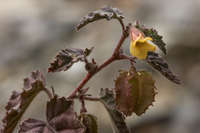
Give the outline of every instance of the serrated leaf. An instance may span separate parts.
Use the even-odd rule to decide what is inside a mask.
[[[137,27],[135,28],[137,28],[143,32],[145,36],[150,37],[153,39],[154,44],[155,44],[162,50],[164,54],[167,54],[167,51],[165,45],[166,45],[162,39],[163,37],[159,35],[157,31],[155,29],[151,28],[147,28],[143,25],[142,25],[137,22],[135,26]]]
[[[36,72],[32,72],[30,77],[24,79],[24,86],[22,92],[18,92],[14,91],[11,96],[8,103],[5,108],[6,108],[6,115],[3,119],[3,132],[6,133],[11,133],[14,129],[21,117],[36,95],[42,90],[45,88],[45,81],[43,75],[38,71],[34,71]]]
[[[149,52],[147,57],[146,60],[153,68],[157,70],[164,76],[171,81],[177,84],[181,84],[181,82],[176,75],[173,74],[168,65],[166,61],[160,57],[157,53],[151,52]]]
[[[86,25],[90,23],[98,20],[105,19],[109,21],[109,20],[114,19],[122,20],[125,17],[121,14],[123,13],[119,10],[120,9],[114,8],[108,6],[103,8],[102,8],[99,10],[91,12],[87,15],[84,17],[83,18],[77,26],[76,25],[77,30],[79,30]]]
[[[47,104],[46,114],[47,116],[47,122],[44,122],[39,120],[31,119],[24,121],[20,127],[19,133],[83,133],[85,132],[85,128],[84,126],[78,118],[76,114],[73,109],[73,102],[72,100],[68,100],[65,98],[64,97],[60,98],[54,97],[54,98],[50,100]]]
[[[30,77],[24,79],[24,86],[22,92],[18,92],[14,91],[11,96],[8,103],[5,108],[6,108],[6,115],[3,119],[3,132],[6,133],[12,133],[12,132],[23,114],[34,98],[39,92],[45,88],[45,81],[43,75],[38,71],[34,71],[36,72],[32,72]]]
[[[129,131],[128,127],[127,127],[125,122],[125,118],[122,113],[117,110],[115,105],[115,101],[113,91],[108,89],[101,89],[100,96],[101,96],[101,100],[100,100],[101,102],[105,107],[111,119],[113,129],[115,132],[116,133],[129,133]]]
[[[81,113],[80,118],[82,122],[86,128],[86,129],[85,133],[97,133],[98,131],[97,120],[95,119],[98,119],[94,116],[90,114],[82,114]]]
[[[93,48],[93,47],[90,49],[86,48],[85,50],[82,49],[68,48],[64,50],[61,50],[55,58],[55,59],[51,64],[50,62],[50,67],[48,68],[48,72],[56,72],[65,71],[69,69],[73,64],[79,61],[80,61],[84,62],[86,57],[90,54]]]
[[[138,116],[143,114],[147,109],[153,103],[156,92],[155,93],[155,88],[156,88],[154,84],[155,82],[150,74],[144,71],[140,71],[136,72],[135,70],[131,68],[129,71],[122,71],[117,79],[116,79],[115,83],[116,101],[115,99],[116,105],[119,111],[123,112],[126,116],[130,116],[134,111]]]

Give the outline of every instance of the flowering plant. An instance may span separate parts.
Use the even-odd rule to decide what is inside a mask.
[[[37,120],[37,119],[30,118],[22,122],[19,127],[19,133],[97,133],[98,131],[96,117],[88,112],[85,101],[87,100],[95,102],[100,102],[106,109],[110,117],[113,124],[113,132],[122,133],[131,133],[125,123],[125,118],[132,115],[134,113],[139,116],[143,114],[155,100],[155,95],[157,94],[154,80],[150,73],[136,69],[135,64],[137,59],[141,59],[145,61],[171,81],[177,84],[180,84],[180,80],[171,72],[168,65],[155,51],[156,47],[160,48],[166,55],[166,48],[161,36],[153,29],[149,29],[138,23],[138,22],[133,26],[130,22],[126,27],[123,21],[124,17],[121,12],[116,8],[106,7],[99,10],[91,12],[80,21],[76,28],[78,30],[90,23],[102,19],[110,20],[114,19],[118,20],[122,28],[122,32],[121,37],[111,55],[106,61],[99,66],[94,59],[90,60],[87,58],[94,48],[87,49],[69,48],[61,50],[50,64],[48,71],[50,73],[65,71],[69,70],[75,62],[84,62],[87,73],[81,82],[73,91],[72,93],[67,96],[58,96],[55,92],[54,88],[49,89],[45,83],[45,78],[40,71],[33,71],[30,76],[24,79],[24,86],[21,92],[15,91],[12,94],[6,107],[6,114],[3,120],[2,119],[3,124],[0,130],[1,133],[12,133],[26,110],[37,95],[43,90],[49,98],[46,107],[46,121]],[[114,61],[118,61],[121,60],[128,60],[130,63],[130,70],[121,70],[115,80],[113,89],[100,89],[100,95],[96,97],[88,94],[89,87],[85,87],[86,83],[99,72]],[[124,40],[130,36],[130,52],[131,56],[124,54],[121,48]],[[80,115],[74,109],[74,102],[77,98],[81,104]]]

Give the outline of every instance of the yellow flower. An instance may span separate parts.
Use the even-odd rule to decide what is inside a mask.
[[[151,52],[155,51],[156,47],[152,45],[152,38],[148,37],[144,37],[144,34],[137,29],[133,27],[130,30],[130,39],[131,37],[130,46],[130,54],[133,56],[138,58],[139,59],[146,59],[147,54],[149,51],[153,51]]]

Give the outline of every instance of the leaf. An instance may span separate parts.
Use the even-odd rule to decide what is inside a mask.
[[[123,112],[126,116],[130,116],[134,111],[138,116],[143,114],[154,101],[155,95],[156,94],[155,89],[156,88],[154,84],[155,82],[152,78],[150,74],[144,71],[142,71],[136,72],[132,67],[128,72],[126,71],[122,71],[119,76],[116,80],[115,83],[116,100],[116,105],[119,111]]]
[[[76,29],[79,30],[86,25],[92,22],[103,19],[109,20],[108,21],[112,19],[116,19],[121,21],[124,17],[122,14],[122,12],[116,8],[113,8],[108,6],[106,7],[99,9],[101,10],[94,11],[88,14],[87,16],[83,17],[79,24],[76,27]]]
[[[85,129],[85,128],[78,119],[77,115],[76,114],[73,109],[73,101],[69,100],[65,99],[67,98],[61,97],[63,98],[55,98],[51,100],[51,101],[47,103],[47,119],[48,123],[58,132],[70,133],[72,132],[75,133],[84,133]]]
[[[90,114],[82,114],[81,113],[80,118],[82,122],[85,126],[86,128],[86,132],[84,133],[97,133],[98,131],[97,120],[95,119],[98,119],[94,116]]]
[[[46,123],[42,121],[34,119],[29,119],[25,121],[20,126],[20,128],[19,133],[55,133],[49,128],[48,128]]]
[[[20,127],[19,133],[83,133],[85,132],[85,128],[84,126],[78,118],[76,114],[73,109],[73,104],[74,104],[72,100],[68,100],[65,98],[64,97],[60,98],[54,97],[54,98],[50,100],[47,104],[46,114],[47,116],[47,122],[39,121],[41,120],[29,119],[25,121],[24,121]]]
[[[128,127],[127,127],[125,122],[125,118],[122,113],[117,110],[115,105],[115,101],[113,91],[108,89],[101,89],[100,96],[101,94],[101,100],[100,100],[102,104],[103,104],[107,111],[111,119],[112,124],[113,128],[113,129],[115,132],[116,133],[129,133],[129,131]]]
[[[12,133],[12,132],[20,119],[25,111],[28,107],[32,101],[39,92],[45,88],[45,81],[43,75],[38,71],[34,71],[36,72],[32,72],[30,77],[24,79],[24,86],[22,92],[18,92],[14,91],[11,96],[8,103],[5,108],[6,108],[6,115],[3,119],[3,132],[6,133]]]
[[[146,60],[151,66],[157,70],[164,76],[171,81],[177,84],[181,84],[181,82],[176,75],[173,74],[168,65],[166,61],[161,58],[158,54],[153,52],[149,52],[147,57]]]
[[[79,61],[85,62],[85,58],[90,54],[93,49],[93,46],[91,49],[87,49],[87,48],[84,50],[82,49],[68,48],[64,50],[61,50],[55,58],[55,59],[51,64],[50,62],[50,67],[48,68],[48,72],[56,72],[65,71],[69,69],[73,64]]]
[[[143,25],[140,25],[140,24],[138,21],[135,26],[145,34],[145,36],[150,37],[152,38],[154,43],[162,50],[164,54],[167,54],[165,45],[166,45],[162,39],[163,37],[159,35],[157,31],[155,29],[151,28],[152,29],[147,28]]]

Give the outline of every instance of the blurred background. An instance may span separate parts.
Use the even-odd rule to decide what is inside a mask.
[[[139,117],[135,115],[126,119],[127,124],[134,133],[200,133],[200,116],[199,112],[200,108],[200,46],[199,42],[200,36],[200,0],[166,0],[164,1],[158,0],[65,0],[0,0],[0,118],[2,119],[5,113],[5,106],[9,98],[12,91],[19,90],[23,87],[23,79],[29,75],[31,71],[39,69],[45,74],[47,86],[54,86],[56,93],[66,97],[79,83],[86,73],[84,69],[84,64],[78,63],[69,70],[70,71],[52,74],[47,74],[47,68],[59,50],[69,47],[78,48],[89,48],[93,46],[96,47],[90,57],[95,58],[98,64],[102,63],[104,60],[110,56],[121,34],[121,28],[116,20],[108,22],[105,20],[90,24],[78,32],[74,30],[75,25],[79,22],[81,18],[91,11],[98,9],[106,5],[110,5],[120,9],[126,17],[125,23],[132,22],[137,20],[149,27],[153,27],[158,30],[160,34],[164,36],[164,40],[167,44],[168,53],[167,57],[163,56],[168,62],[173,72],[177,74],[182,81],[182,85],[179,86],[169,81],[146,64],[142,62],[137,62],[138,68],[145,69],[152,73],[156,82],[157,89],[156,102],[149,109],[146,113]],[[95,76],[86,86],[90,86],[90,93],[97,95],[100,88],[111,88],[114,86],[113,81],[118,74],[118,69],[127,69],[130,64],[126,61],[114,63]],[[98,120],[100,133],[107,133],[112,132],[109,118],[105,110],[100,103],[88,102],[88,111],[97,116]],[[44,93],[40,93],[35,99],[23,117],[24,120],[29,117],[45,120],[45,110],[47,97]],[[127,39],[123,45],[124,51],[128,54],[129,39]]]

